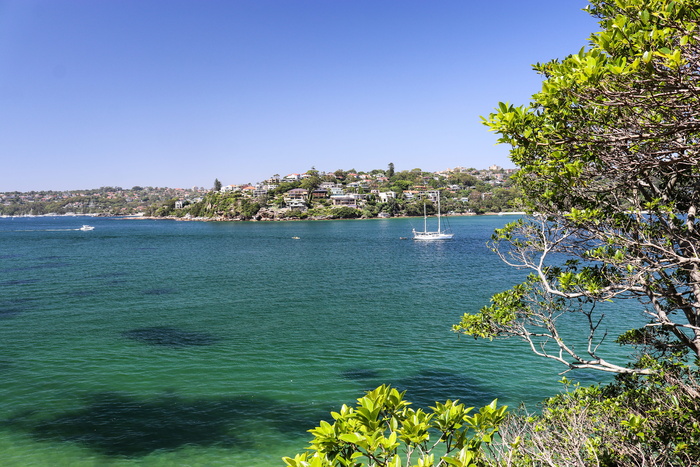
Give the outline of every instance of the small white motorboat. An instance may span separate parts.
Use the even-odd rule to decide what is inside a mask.
[[[83,225],[82,227],[77,230],[84,231],[89,231],[94,230],[94,227],[89,225]]]

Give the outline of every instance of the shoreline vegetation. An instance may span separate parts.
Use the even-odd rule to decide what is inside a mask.
[[[320,172],[314,168],[302,173],[289,174],[283,177],[277,174],[261,182],[241,185],[224,185],[216,178],[212,189],[197,187],[186,189],[139,187],[128,189],[117,187],[106,187],[90,190],[0,193],[0,216],[8,217],[28,215],[94,215],[114,217],[136,216],[143,218],[212,221],[261,221],[354,219],[402,217],[416,217],[436,214],[438,197],[441,201],[441,214],[454,216],[512,212],[520,191],[512,186],[510,177],[516,170],[493,166],[484,170],[459,167],[439,172],[428,172],[418,169],[396,172],[390,163],[387,170],[373,170],[369,172],[337,170],[333,172]]]

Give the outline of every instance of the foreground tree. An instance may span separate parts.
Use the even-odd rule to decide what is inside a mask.
[[[563,59],[534,66],[544,78],[541,91],[533,96],[530,106],[516,107],[502,103],[484,122],[501,137],[498,141],[512,145],[511,157],[520,169],[514,181],[523,193],[523,207],[531,216],[494,233],[494,248],[508,264],[532,271],[525,282],[493,297],[491,305],[472,315],[466,314],[454,330],[479,337],[517,336],[528,340],[534,353],[560,361],[570,368],[593,368],[616,373],[651,373],[653,359],[643,359],[635,366],[611,363],[600,355],[599,344],[605,336],[606,318],[596,307],[603,302],[623,299],[636,300],[648,317],[647,326],[624,334],[619,341],[640,345],[644,354],[662,357],[678,352],[700,357],[700,237],[696,220],[700,191],[700,30],[700,0],[592,0],[587,12],[599,18],[602,31],[591,36],[589,49]],[[561,334],[560,317],[578,317],[586,328],[587,344],[577,346]]]

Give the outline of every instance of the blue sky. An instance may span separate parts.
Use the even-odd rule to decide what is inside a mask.
[[[502,100],[524,105],[539,88],[540,79],[530,65],[577,52],[599,26],[583,9],[585,0],[492,1],[443,0],[0,0],[0,191],[63,190],[110,186],[211,187],[216,177],[225,184],[241,184],[315,168],[322,171],[385,169],[391,161],[398,170],[420,169],[434,171],[457,166],[484,168],[494,164],[511,168],[507,146],[495,145],[496,137],[480,123],[480,116],[488,114]]]

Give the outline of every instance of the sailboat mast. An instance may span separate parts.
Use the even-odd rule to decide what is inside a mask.
[[[438,193],[438,211],[437,215],[438,219],[438,233],[441,232],[441,223],[440,204],[440,197]]]

